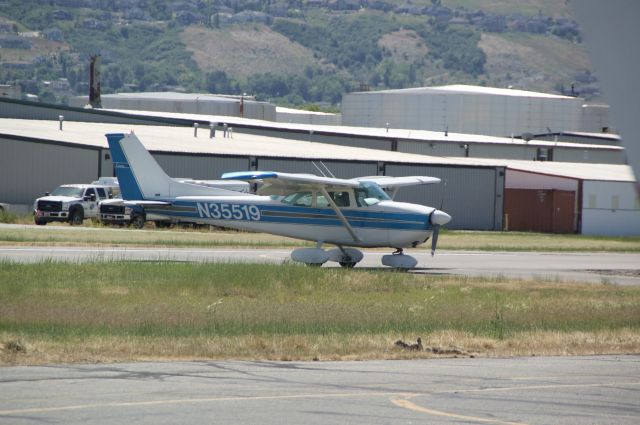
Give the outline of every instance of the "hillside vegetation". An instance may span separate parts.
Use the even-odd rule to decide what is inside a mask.
[[[459,83],[486,85],[552,92],[570,92],[571,85],[587,98],[599,94],[577,26],[563,0],[418,0],[406,3],[399,0],[238,0],[170,0],[150,2],[143,0],[8,0],[0,4],[0,82],[19,84],[25,93],[37,94],[43,100],[64,102],[69,96],[87,93],[89,55],[101,54],[103,93],[162,90],[256,95],[258,99],[289,105],[310,103],[339,104],[345,92],[365,89],[383,89]]]

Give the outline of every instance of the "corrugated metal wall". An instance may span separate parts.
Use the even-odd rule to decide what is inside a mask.
[[[61,184],[76,183],[89,183],[98,178],[98,171],[100,159],[100,149],[62,146],[53,144],[4,139],[0,139],[0,201],[13,204],[32,204],[35,199],[47,192],[51,191]]]
[[[436,156],[465,157],[465,151],[462,147],[463,143],[444,143],[438,142],[430,143],[425,141],[398,140],[398,151],[401,152],[425,155]]]
[[[559,162],[599,163],[612,164],[626,164],[626,156],[623,150],[603,150],[589,149],[589,150],[570,148],[553,148],[553,160]]]
[[[0,194],[0,201],[15,204],[31,204],[35,198],[61,184],[70,183],[87,183],[99,177],[113,175],[112,161],[107,156],[107,150],[64,146],[65,145],[0,139]],[[386,164],[386,175],[398,176],[409,175],[433,175],[446,180],[446,184],[409,188],[400,191],[398,200],[439,206],[444,195],[445,210],[455,216],[449,228],[479,229],[501,229],[502,205],[500,200],[504,185],[503,177],[498,177],[498,171],[492,168],[425,166]],[[250,170],[249,157],[231,157],[159,153],[153,155],[169,176],[202,179],[218,179],[223,172]],[[336,177],[346,178],[379,174],[378,162],[326,161],[326,165]],[[257,169],[319,174],[309,160],[293,160],[273,158],[257,158]]]
[[[399,201],[420,203],[428,206],[439,207],[443,202],[443,210],[452,215],[452,220],[446,227],[452,229],[502,230],[504,179],[504,170],[500,168],[486,168],[427,166],[414,166],[386,164],[386,176],[397,176],[422,175],[442,178],[442,183],[435,185],[416,186],[400,189],[395,199]]]
[[[249,169],[249,159],[245,157],[210,156],[200,155],[181,155],[155,152],[153,156],[168,175],[172,177],[214,180],[219,178],[224,172],[245,171]]]

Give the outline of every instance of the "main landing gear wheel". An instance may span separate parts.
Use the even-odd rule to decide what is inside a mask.
[[[357,249],[353,248],[344,248],[340,246],[338,248],[332,249],[328,251],[329,255],[329,261],[337,262],[341,267],[346,268],[353,268],[359,262],[363,259],[363,253]]]

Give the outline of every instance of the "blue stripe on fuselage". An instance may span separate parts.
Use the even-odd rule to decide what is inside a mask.
[[[252,221],[326,226],[344,226],[332,209],[328,208],[294,207],[296,206],[254,204],[260,210],[260,220],[231,219],[217,218],[218,221]],[[345,209],[341,212],[353,227],[368,228],[379,228],[401,230],[426,230],[430,227],[427,215],[414,213],[398,213],[349,210]],[[181,207],[182,211],[174,211],[170,208],[164,209],[147,208],[147,212],[178,218],[212,219],[212,217],[203,217],[198,214],[197,201],[177,201],[172,204]],[[185,211],[183,207],[190,207],[193,211]],[[199,203],[208,203],[216,201],[202,201]]]

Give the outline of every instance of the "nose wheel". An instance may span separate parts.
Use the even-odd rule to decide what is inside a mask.
[[[397,248],[392,254],[383,256],[382,259],[382,264],[386,266],[401,270],[405,270],[412,269],[417,265],[417,261],[414,257],[404,254],[402,248]]]

